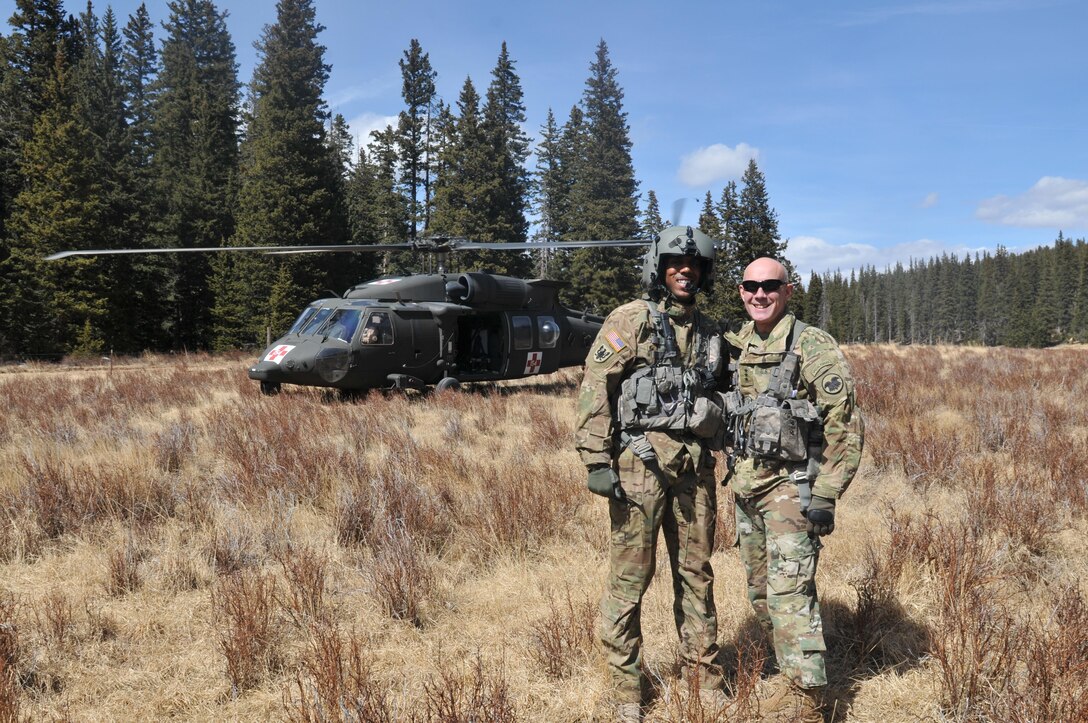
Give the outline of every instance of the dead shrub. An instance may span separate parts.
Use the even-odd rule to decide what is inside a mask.
[[[184,463],[195,453],[195,427],[187,418],[183,417],[179,422],[170,424],[166,429],[156,434],[152,437],[150,445],[154,456],[156,467],[166,473],[174,474],[180,471]]]
[[[218,587],[212,591],[212,606],[219,631],[220,646],[225,658],[227,677],[230,683],[233,697],[259,684],[266,676],[279,670],[282,666],[280,633],[275,614],[276,584],[274,576],[256,571],[243,570],[220,578]]]
[[[56,644],[61,647],[67,646],[72,640],[74,629],[74,616],[72,602],[64,593],[55,589],[43,597],[34,607],[34,614],[38,629],[43,638]]]
[[[326,573],[327,558],[306,546],[289,545],[275,557],[283,569],[288,586],[284,608],[296,624],[301,625],[306,622],[319,620],[324,616],[325,608]]]
[[[386,532],[385,523],[391,521],[401,524],[414,540],[427,550],[437,552],[444,546],[452,531],[449,498],[430,490],[411,461],[393,458],[364,485],[343,490],[334,514],[338,541],[343,545],[364,545],[373,548],[383,543],[380,539]]]
[[[478,472],[477,491],[458,499],[458,520],[462,528],[478,542],[477,549],[487,557],[497,553],[523,552],[537,548],[544,541],[557,537],[572,524],[577,507],[584,501],[580,480],[571,476],[572,469],[543,463],[532,463],[519,470],[496,470],[488,467]]]
[[[407,621],[418,627],[423,625],[422,611],[425,601],[431,593],[434,582],[433,574],[422,552],[412,539],[402,521],[390,520],[385,523],[382,535],[376,539],[377,544],[373,549],[373,557],[365,573],[370,593],[385,613],[395,619]]]
[[[1016,689],[990,704],[995,714],[1004,714],[1007,719],[1019,723],[1031,723],[1035,721],[1088,721],[1088,638],[1088,607],[1078,590],[1070,585],[1057,590],[1056,599],[1050,607],[1050,617],[1025,627],[1022,645],[1022,659],[1027,674],[1016,679]]]
[[[21,645],[15,619],[17,606],[14,597],[4,593],[0,598],[0,723],[14,722],[22,720],[20,711],[21,707],[22,689],[18,671],[22,655]]]
[[[125,595],[138,589],[142,582],[139,567],[140,563],[144,556],[144,552],[138,548],[130,533],[121,544],[114,547],[109,551],[107,561],[107,570],[106,591],[110,596],[117,597]]]
[[[236,515],[232,515],[239,524],[224,524],[216,529],[211,544],[210,555],[217,574],[222,575],[234,574],[246,568],[257,565],[260,560],[255,535],[249,526],[241,523]]]
[[[432,678],[424,683],[424,695],[425,711],[422,720],[428,723],[466,723],[470,721],[482,723],[515,723],[518,719],[516,709],[511,698],[504,665],[500,662],[495,670],[486,669],[478,651],[467,673],[457,668],[444,666],[439,670],[437,678]]]
[[[597,606],[589,597],[574,602],[569,587],[565,595],[565,604],[556,602],[554,597],[549,596],[547,614],[530,627],[529,653],[548,677],[557,680],[569,677],[594,654],[596,635]]]
[[[1024,630],[1011,614],[1008,596],[1002,594],[1005,580],[997,570],[993,551],[975,528],[961,521],[960,525],[939,523],[940,530],[934,539],[936,569],[940,594],[940,608],[935,632],[931,642],[931,655],[938,663],[943,708],[951,715],[960,719],[985,714],[991,703],[1004,699],[1008,692],[1021,650],[1020,644]]]
[[[725,552],[732,548],[736,539],[736,520],[734,496],[730,488],[720,487],[717,494],[718,501],[715,525],[714,552]]]
[[[373,674],[370,661],[364,653],[359,638],[352,634],[346,644],[334,626],[323,622],[312,626],[307,650],[291,684],[284,692],[284,704],[289,720],[315,723],[333,720],[362,721],[377,723],[392,723],[397,719],[389,701],[388,690]]]

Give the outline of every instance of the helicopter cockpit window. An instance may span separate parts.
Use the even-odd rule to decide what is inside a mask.
[[[331,308],[321,308],[317,313],[312,316],[299,333],[302,334],[313,334],[319,329],[332,312]]]
[[[516,350],[524,350],[532,348],[532,322],[530,317],[526,316],[512,316],[513,338],[513,348]]]
[[[393,343],[393,330],[387,312],[373,312],[368,317],[360,336],[360,341],[365,344],[377,344],[388,345]]]
[[[328,338],[335,338],[345,342],[350,342],[358,325],[360,317],[360,313],[358,309],[345,308],[336,310],[329,319],[324,329],[323,334]]]
[[[304,328],[307,323],[317,311],[317,307],[306,307],[289,330],[288,334],[295,334],[300,332],[300,330]]]
[[[553,317],[547,316],[541,316],[537,318],[538,328],[538,336],[540,348],[554,348],[558,341],[560,334],[560,329]]]

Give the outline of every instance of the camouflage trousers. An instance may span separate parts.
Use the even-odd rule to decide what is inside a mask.
[[[780,671],[800,687],[807,688],[827,685],[824,657],[825,647],[815,581],[818,554],[807,531],[807,523],[802,515],[796,483],[786,480],[773,488],[749,498],[736,497],[736,524],[740,556],[747,573],[748,597],[761,624],[773,637],[775,653]]]
[[[663,528],[671,568],[674,596],[673,612],[684,661],[698,666],[707,685],[719,686],[722,674],[712,663],[718,652],[716,611],[713,594],[713,572],[710,564],[716,520],[716,488],[711,467],[696,471],[690,466],[678,475],[649,469],[627,449],[618,460],[618,473],[629,502],[611,501],[610,573],[601,604],[600,632],[617,703],[640,702],[642,660],[641,603],[655,572],[657,539]]]

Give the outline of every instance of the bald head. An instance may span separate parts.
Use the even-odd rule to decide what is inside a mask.
[[[784,266],[775,259],[767,257],[761,257],[750,263],[746,268],[743,275],[743,280],[755,280],[778,279],[784,281],[788,280],[787,272]]]
[[[746,311],[755,323],[756,332],[763,335],[769,334],[786,313],[789,299],[792,295],[793,287],[788,281],[787,271],[781,263],[772,258],[762,257],[750,263],[745,269],[739,291]]]

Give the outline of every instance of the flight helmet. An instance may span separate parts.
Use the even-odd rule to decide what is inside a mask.
[[[716,250],[714,242],[710,237],[701,231],[690,226],[669,226],[655,235],[645,255],[642,270],[642,285],[647,294],[653,299],[658,299],[666,293],[663,265],[665,257],[690,255],[698,257],[702,263],[701,283],[695,291],[704,291],[708,293],[712,290],[713,280],[712,274]]]

